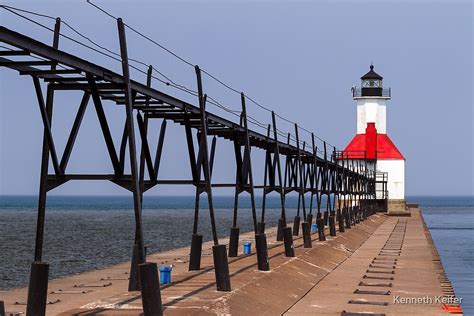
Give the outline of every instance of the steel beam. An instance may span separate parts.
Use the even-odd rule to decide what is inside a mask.
[[[125,107],[126,119],[126,125],[128,133],[128,142],[131,176],[131,187],[133,196],[133,200],[135,219],[135,244],[137,247],[137,264],[139,265],[146,262],[144,247],[141,211],[141,197],[142,195],[140,190],[138,168],[136,154],[135,134],[133,120],[133,105],[129,71],[127,45],[126,42],[125,27],[123,21],[119,18],[117,22],[120,46],[120,51],[122,62],[122,68],[125,97],[126,103]],[[145,282],[152,282],[150,279]],[[147,294],[142,291],[142,295]]]

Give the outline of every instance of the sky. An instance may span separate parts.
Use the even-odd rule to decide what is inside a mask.
[[[392,88],[392,99],[387,106],[387,124],[388,134],[406,158],[406,195],[473,195],[473,6],[471,1],[233,1],[92,1],[193,64],[197,64],[239,91],[243,91],[252,98],[339,148],[343,148],[356,133],[356,105],[349,88],[360,84],[360,77],[367,72],[371,61],[375,66],[375,70],[384,77],[384,86]],[[0,195],[21,194],[36,195],[38,191],[42,138],[42,124],[31,78],[1,67],[0,72]],[[52,16],[58,16],[90,39],[111,51],[119,52],[116,22],[84,1],[17,1],[2,1],[2,3]],[[91,101],[86,113],[67,171],[71,173],[111,173],[112,169]],[[195,90],[196,84],[194,69],[127,28],[129,57],[150,64],[175,82]],[[160,173],[162,179],[190,179],[190,172],[183,127],[168,124]],[[58,152],[62,152],[82,94],[71,92],[58,92],[55,97],[53,132]],[[127,193],[112,183],[95,181],[91,182],[70,182],[50,192],[59,195],[118,195]],[[218,139],[213,182],[233,182],[235,178],[235,164],[232,143]],[[51,44],[53,33],[0,8],[0,25]],[[119,62],[61,37],[60,49],[120,72]],[[203,84],[205,92],[232,110],[240,110],[240,96],[205,76]],[[115,143],[118,148],[124,122],[124,109],[109,103],[104,104]],[[192,195],[194,187],[159,186],[146,193],[152,195]],[[254,182],[261,183],[263,179],[263,151],[253,150]],[[196,98],[154,80],[153,87],[196,104]],[[248,102],[248,111],[251,116],[266,124],[270,123],[270,113]],[[62,32],[83,42],[88,42],[63,24]],[[149,135],[157,135],[161,121],[152,121]],[[51,28],[55,21],[46,18],[31,17]],[[294,132],[292,124],[279,121],[279,129]],[[208,110],[230,118],[229,114],[209,104]],[[145,75],[132,70],[132,79],[144,82]],[[233,191],[215,189],[215,194],[228,195]],[[309,140],[309,134],[300,131],[301,139]],[[152,152],[158,137],[151,137]],[[145,70],[143,65],[133,64]]]

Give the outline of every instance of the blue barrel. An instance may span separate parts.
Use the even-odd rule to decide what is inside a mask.
[[[316,233],[317,229],[317,224],[313,223],[315,224],[312,224],[312,233]]]
[[[171,275],[172,267],[170,266],[164,266],[159,268],[160,274],[160,283],[163,284],[169,284],[171,281]]]
[[[246,242],[243,244],[244,248],[244,254],[250,254],[252,253],[251,248],[252,243],[250,242]]]

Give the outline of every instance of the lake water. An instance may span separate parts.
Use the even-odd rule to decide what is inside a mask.
[[[130,197],[79,197],[53,196],[48,198],[43,256],[43,260],[50,263],[50,276],[54,278],[122,262],[130,260],[134,235],[134,217],[132,209],[132,201]],[[419,204],[438,250],[445,269],[458,297],[463,297],[463,307],[467,315],[474,315],[474,263],[473,259],[474,247],[474,202],[472,197],[410,197],[410,201]],[[36,212],[37,198],[33,196],[0,196],[0,290],[27,285],[30,263],[33,259],[36,222]],[[158,252],[189,245],[191,237],[194,201],[194,197],[146,197],[144,201],[143,220],[145,242],[149,252]],[[228,235],[232,217],[233,197],[215,197],[216,218],[220,238]],[[242,231],[250,231],[252,227],[248,199],[243,198],[239,203],[242,208],[239,212],[239,225]],[[273,197],[268,200],[266,222],[268,227],[276,225],[280,210],[278,198]],[[200,231],[206,240],[211,240],[209,216],[204,199],[200,216]],[[295,216],[296,198],[287,198],[288,218]],[[257,200],[259,207],[261,201]]]
[[[456,295],[463,298],[462,306],[466,315],[474,315],[474,262],[473,258],[474,250],[474,197],[417,197],[410,199],[419,203],[426,223],[431,233],[446,272],[454,288]]]

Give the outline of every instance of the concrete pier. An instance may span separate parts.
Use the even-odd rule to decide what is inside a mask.
[[[283,242],[276,242],[276,229],[268,229],[267,236],[269,242],[270,272],[258,271],[256,254],[244,255],[240,244],[238,258],[229,258],[232,292],[217,292],[215,288],[211,243],[203,244],[202,270],[188,272],[189,248],[182,248],[148,256],[148,262],[157,262],[159,266],[173,265],[172,284],[162,286],[161,292],[165,315],[220,315],[224,314],[241,315],[282,315],[316,315],[364,315],[368,313],[391,315],[415,314],[420,315],[448,315],[447,311],[443,310],[443,300],[454,306],[456,302],[447,300],[453,292],[441,266],[431,239],[418,209],[411,209],[412,217],[396,217],[376,214],[333,238],[326,231],[326,242],[320,242],[316,233],[311,235],[313,248],[304,248],[301,235],[295,238],[295,257],[285,257]],[[140,292],[127,292],[129,263],[114,266],[49,281],[47,315],[140,315],[142,311]],[[0,293],[0,300],[4,300],[7,314],[25,312],[27,287]],[[255,247],[253,232],[241,235],[240,242],[251,241]]]

